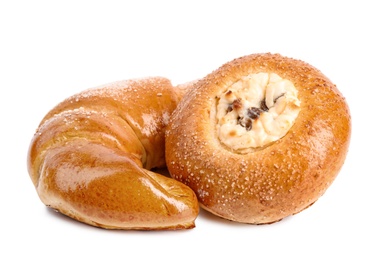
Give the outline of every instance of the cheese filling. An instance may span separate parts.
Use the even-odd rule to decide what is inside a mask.
[[[267,145],[281,138],[287,133],[294,123],[300,111],[300,103],[297,90],[291,81],[282,78],[274,73],[257,73],[243,77],[225,90],[222,94],[217,97],[216,117],[217,123],[217,132],[220,142],[232,150],[239,153],[247,153]]]

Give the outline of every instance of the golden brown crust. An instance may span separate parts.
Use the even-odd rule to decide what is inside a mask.
[[[344,163],[349,144],[351,131],[351,119],[346,101],[333,83],[318,70],[305,62],[273,54],[266,53],[246,56],[227,63],[198,82],[189,90],[174,112],[166,133],[166,151],[167,165],[172,177],[190,186],[196,193],[203,208],[221,217],[235,221],[254,224],[271,223],[301,211],[313,203],[323,194],[333,181]],[[264,148],[252,153],[244,154],[235,153],[225,148],[218,140],[215,128],[215,120],[212,115],[215,99],[225,87],[231,85],[243,76],[260,72],[277,73],[280,77],[290,80],[298,90],[301,103],[301,111],[294,124],[287,134],[281,139]]]
[[[111,229],[174,229],[193,228],[199,208],[195,194],[190,188],[170,178],[148,171],[154,168],[165,166],[164,151],[164,130],[171,114],[180,98],[168,80],[163,78],[148,78],[145,79],[122,81],[82,92],[67,99],[50,111],[42,121],[31,143],[28,156],[28,167],[31,178],[43,203],[73,218],[91,225]]]

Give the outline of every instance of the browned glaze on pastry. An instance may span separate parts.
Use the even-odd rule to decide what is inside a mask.
[[[42,121],[31,142],[28,157],[28,168],[30,176],[43,203],[77,220],[91,225],[109,229],[140,229],[144,230],[161,229],[182,229],[194,227],[199,208],[195,194],[189,187],[173,179],[150,171],[151,169],[165,167],[164,149],[165,145],[164,132],[171,114],[182,95],[182,90],[172,87],[170,81],[164,78],[155,77],[135,80],[120,81],[97,88],[84,91],[65,100],[50,111]]]

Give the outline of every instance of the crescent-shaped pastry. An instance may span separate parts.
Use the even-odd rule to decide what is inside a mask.
[[[178,229],[193,228],[199,209],[197,198],[191,189],[178,181],[150,171],[155,168],[165,167],[164,149],[165,145],[164,132],[172,112],[183,94],[182,89],[173,87],[168,79],[157,77],[134,80],[120,81],[74,95],[59,104],[44,117],[31,142],[28,157],[28,170],[39,196],[43,203],[74,219],[95,226],[110,229]]]
[[[302,61],[275,54],[264,53],[251,55],[239,58],[225,64],[202,79],[194,83],[175,110],[166,131],[166,156],[168,169],[172,177],[186,184],[194,190],[203,208],[221,217],[238,222],[259,224],[276,222],[290,215],[295,214],[310,206],[324,193],[334,180],[343,164],[348,150],[351,132],[351,120],[348,106],[344,98],[335,85],[317,69]]]

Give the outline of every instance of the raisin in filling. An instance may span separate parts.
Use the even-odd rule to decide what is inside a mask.
[[[297,90],[291,81],[282,78],[278,75],[274,73],[259,72],[258,73],[246,75],[240,78],[235,82],[227,86],[216,98],[215,104],[216,108],[213,112],[216,119],[216,123],[217,136],[220,142],[229,149],[234,152],[242,154],[255,151],[281,138],[287,133],[294,123],[300,110],[300,103]]]
[[[247,109],[246,113],[242,116],[237,117],[238,124],[245,128],[248,131],[252,130],[253,120],[257,120],[263,112],[268,112],[269,108],[267,107],[265,99],[263,99],[260,103],[259,108],[257,107],[251,107]],[[241,99],[237,99],[233,101],[233,103],[228,106],[227,111],[228,113],[234,110],[238,110],[238,109],[242,108]],[[283,93],[283,94],[274,99],[274,104],[281,97],[286,93]]]

